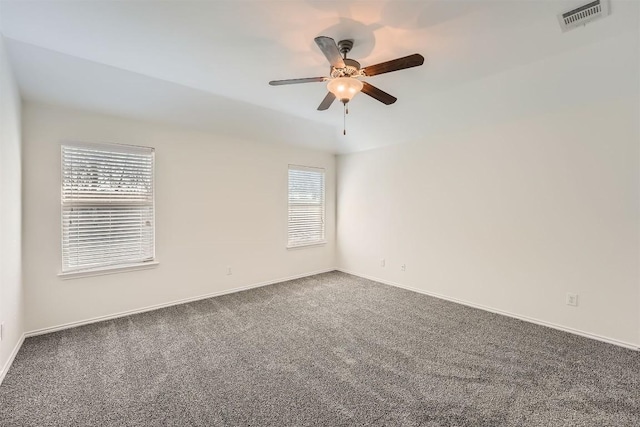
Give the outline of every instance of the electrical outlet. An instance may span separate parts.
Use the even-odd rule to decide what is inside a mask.
[[[401,271],[406,271],[406,264],[402,264],[401,267]]]
[[[225,274],[229,275],[232,275],[232,270],[230,266],[227,267],[227,273]]]
[[[578,294],[572,293],[567,293],[566,296],[566,304],[570,306],[578,306]]]
[[[381,267],[385,267],[386,264],[385,259],[381,259],[380,264]]]

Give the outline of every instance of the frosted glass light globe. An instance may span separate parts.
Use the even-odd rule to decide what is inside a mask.
[[[363,87],[363,83],[359,80],[355,78],[351,77],[338,77],[330,80],[327,86],[328,90],[336,96],[341,102],[346,103],[350,101],[357,93],[361,91]]]

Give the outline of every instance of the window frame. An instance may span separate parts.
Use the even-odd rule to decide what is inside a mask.
[[[58,276],[64,279],[102,275],[152,268],[159,264],[156,258],[156,190],[155,167],[155,148],[151,147],[127,144],[96,142],[62,141],[60,146],[60,230],[61,268]],[[151,234],[152,238],[151,253],[151,258],[139,261],[133,261],[129,260],[111,264],[81,268],[65,269],[64,238],[65,223],[64,214],[65,209],[64,196],[64,147],[75,147],[93,150],[102,150],[117,153],[149,150],[151,157],[151,205],[152,210],[151,223]],[[100,207],[110,206],[108,200],[102,204],[93,204]],[[136,204],[132,203],[131,205],[123,204],[121,206],[131,206]]]
[[[289,164],[287,170],[287,244],[286,249],[291,250],[300,249],[308,247],[324,245],[327,243],[326,236],[326,169],[321,167],[317,167],[293,164]],[[299,243],[291,243],[290,236],[290,211],[291,207],[290,196],[290,191],[289,187],[290,183],[290,171],[293,170],[321,173],[322,177],[322,200],[321,204],[322,208],[321,214],[322,234],[321,238],[317,240]]]

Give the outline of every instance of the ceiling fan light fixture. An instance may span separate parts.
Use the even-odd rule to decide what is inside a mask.
[[[342,40],[337,43],[332,38],[325,36],[318,36],[314,40],[330,64],[330,72],[328,77],[318,77],[277,80],[270,81],[269,84],[273,86],[315,82],[328,82],[327,86],[328,92],[318,107],[317,111],[326,111],[337,98],[343,103],[345,119],[348,112],[348,103],[357,93],[361,92],[386,105],[390,105],[396,102],[397,98],[360,79],[419,66],[424,64],[424,57],[418,53],[362,68],[359,62],[346,56],[353,46],[353,39]]]
[[[352,77],[338,77],[330,80],[327,86],[328,90],[335,95],[337,99],[346,104],[359,92],[363,89],[363,85],[362,81]]]

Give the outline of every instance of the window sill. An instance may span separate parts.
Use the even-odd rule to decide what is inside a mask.
[[[103,275],[120,273],[129,271],[142,270],[158,267],[159,263],[158,261],[149,261],[140,263],[117,266],[95,269],[91,269],[68,272],[63,272],[57,275],[63,280],[87,277]]]
[[[315,246],[321,246],[326,244],[328,242],[325,240],[321,241],[314,242],[301,244],[289,246],[286,247],[287,250],[292,250],[305,248]]]

